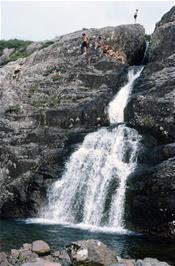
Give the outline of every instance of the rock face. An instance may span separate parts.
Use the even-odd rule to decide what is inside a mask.
[[[67,251],[70,257],[72,264],[76,266],[84,266],[82,265],[88,266],[86,265],[93,266],[105,266],[113,264],[117,262],[116,256],[115,255],[112,251],[108,249],[106,245],[105,245],[101,242],[97,240],[87,240],[85,241],[79,241],[72,243],[68,246],[67,247]]]
[[[169,143],[175,141],[175,104],[174,97],[175,91],[174,87],[175,81],[175,39],[173,42],[172,38],[175,38],[175,18],[173,21],[175,10],[174,6],[163,18],[157,25],[152,37],[150,47],[150,62],[145,68],[141,76],[137,81],[133,91],[133,95],[129,102],[125,112],[125,116],[129,126],[133,126],[143,133],[149,133],[157,139],[159,143]],[[166,28],[166,35],[161,31]]]
[[[169,57],[174,54],[175,48],[175,36],[174,32],[175,22],[175,5],[170,11],[163,16],[160,22],[156,24],[156,27],[152,37],[151,44],[151,48],[150,61],[158,61],[166,58]]]
[[[175,152],[174,148],[175,142],[175,38],[175,6],[168,13],[164,15],[160,22],[157,24],[151,40],[149,61],[140,77],[137,81],[134,87],[132,96],[125,111],[125,117],[128,125],[137,129],[140,133],[144,134],[143,144],[139,155],[139,161],[142,165],[142,168],[129,178],[126,201],[126,221],[128,227],[138,231],[161,236],[175,238],[175,226],[174,222],[175,208],[174,193],[175,183],[175,173],[174,169],[175,161]]]
[[[49,186],[59,176],[63,169],[64,162],[76,143],[80,142],[87,133],[101,126],[108,125],[107,106],[120,87],[126,82],[128,64],[134,64],[139,62],[143,56],[145,42],[144,37],[144,30],[142,26],[137,25],[125,25],[117,27],[109,27],[98,30],[94,29],[86,31],[90,38],[91,45],[86,56],[81,55],[80,48],[82,31],[77,32],[60,37],[46,45],[39,48],[33,44],[28,47],[29,52],[34,51],[30,56],[8,64],[0,68],[0,217],[18,217],[35,216],[46,198],[46,193]],[[93,47],[94,39],[101,35],[105,42],[115,49],[121,49],[126,57],[127,64],[123,65],[118,61],[106,56],[99,57]],[[15,79],[13,76],[17,63],[22,63],[22,69]]]

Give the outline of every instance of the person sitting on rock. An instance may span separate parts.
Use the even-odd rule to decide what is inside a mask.
[[[13,79],[17,79],[18,78],[22,68],[22,63],[18,63],[20,64],[16,65],[13,76]]]
[[[95,44],[95,49],[96,49],[99,56],[101,57],[103,53],[103,41],[101,36],[99,36],[96,41]]]
[[[109,45],[104,45],[103,49],[103,53],[112,58],[118,60],[120,60],[122,63],[123,65],[126,61],[126,57],[124,53],[120,50],[115,50],[114,52],[114,49]]]
[[[61,75],[60,67],[57,65],[55,65],[53,72],[51,74],[53,79],[56,79],[60,77]]]
[[[103,53],[112,58],[115,58],[115,53],[113,49],[110,45],[104,45],[103,49]]]
[[[123,51],[119,50],[116,52],[117,60],[120,60],[122,63],[123,64],[127,63],[126,62],[126,56]]]
[[[135,24],[137,19],[138,14],[138,10],[137,8],[134,14],[134,18]]]
[[[82,35],[82,39],[81,50],[82,54],[86,55],[87,54],[87,50],[89,47],[89,39],[86,33],[83,33]]]

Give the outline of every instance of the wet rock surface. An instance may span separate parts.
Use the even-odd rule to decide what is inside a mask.
[[[175,238],[174,221],[175,208],[174,195],[174,189],[175,173],[174,169],[175,161],[175,152],[174,150],[175,136],[175,48],[173,39],[175,36],[175,7],[173,7],[157,24],[150,43],[150,54],[149,61],[140,77],[136,82],[134,87],[132,96],[125,111],[125,117],[128,125],[137,129],[140,133],[144,135],[144,139],[138,158],[140,169],[128,179],[126,201],[126,223],[129,228],[142,232],[169,238]]]
[[[117,262],[117,260],[116,256],[112,251],[108,249],[106,245],[105,246],[102,242],[95,240],[88,240],[84,241],[78,241],[70,244],[66,249],[70,257],[72,264],[76,266],[80,265],[103,266],[112,264],[116,262]]]
[[[84,266],[121,266],[169,266],[169,264],[158,260],[153,258],[146,258],[142,260],[128,259],[121,258],[119,257],[105,245],[101,242],[96,240],[92,240],[80,241],[74,242],[67,246],[66,250],[49,251],[48,255],[39,255],[35,253],[32,249],[32,244],[25,244],[19,249],[12,249],[9,254],[2,252],[0,254],[0,265],[3,266]]]
[[[84,135],[102,126],[108,125],[107,106],[120,87],[127,82],[127,71],[129,64],[134,64],[140,61],[144,51],[144,30],[142,26],[137,25],[125,25],[117,27],[108,27],[100,30],[92,29],[86,31],[90,38],[91,45],[87,55],[81,55],[80,47],[82,31],[59,37],[48,45],[42,47],[32,44],[27,48],[32,54],[15,62],[11,62],[0,68],[0,217],[24,217],[36,215],[42,204],[45,204],[47,189],[62,172],[66,158],[73,149],[75,144],[83,140]],[[127,64],[124,65],[119,61],[106,56],[99,57],[93,47],[94,41],[99,35],[103,36],[104,42],[109,44],[115,49],[122,49],[126,56]],[[13,74],[18,63],[23,63],[20,73],[14,79]]]

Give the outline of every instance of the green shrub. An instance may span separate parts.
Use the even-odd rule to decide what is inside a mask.
[[[43,43],[40,49],[40,50],[44,48],[46,48],[54,43],[53,41],[47,41]]]
[[[21,48],[27,49],[26,48],[27,46],[33,42],[31,41],[27,41],[15,39],[12,39],[8,40],[0,40],[0,56],[2,55],[4,48],[16,48],[14,49],[19,50]]]
[[[150,42],[151,38],[151,35],[147,34],[145,34],[145,41],[146,41]]]
[[[6,109],[6,114],[11,113],[16,113],[16,114],[20,112],[20,105],[18,104],[14,105],[9,106],[7,110]]]
[[[11,62],[12,61],[16,61],[17,59],[26,57],[30,54],[27,54],[26,50],[21,50],[23,51],[16,51],[10,55],[10,56],[6,62],[5,63]]]

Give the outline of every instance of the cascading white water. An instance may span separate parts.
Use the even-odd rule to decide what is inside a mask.
[[[109,117],[111,125],[112,124],[116,124],[122,122],[124,122],[124,109],[127,103],[129,95],[130,95],[134,81],[139,77],[143,67],[132,68],[131,69],[128,73],[128,83],[123,87],[120,90],[112,102],[110,102],[108,112]],[[136,74],[135,72],[136,70]]]
[[[85,138],[79,149],[72,154],[66,166],[62,179],[57,181],[54,185],[49,194],[49,204],[42,211],[41,216],[47,219],[51,219],[58,223],[69,224],[77,224],[106,228],[113,228],[117,231],[121,231],[124,227],[124,223],[123,219],[126,184],[127,177],[134,169],[136,165],[136,154],[140,137],[136,131],[127,127],[123,124],[118,124],[124,122],[124,110],[135,79],[140,75],[142,68],[132,68],[128,74],[128,83],[120,90],[115,98],[109,105],[109,118],[111,124],[117,124],[112,128],[103,128],[94,133],[88,134]]]

